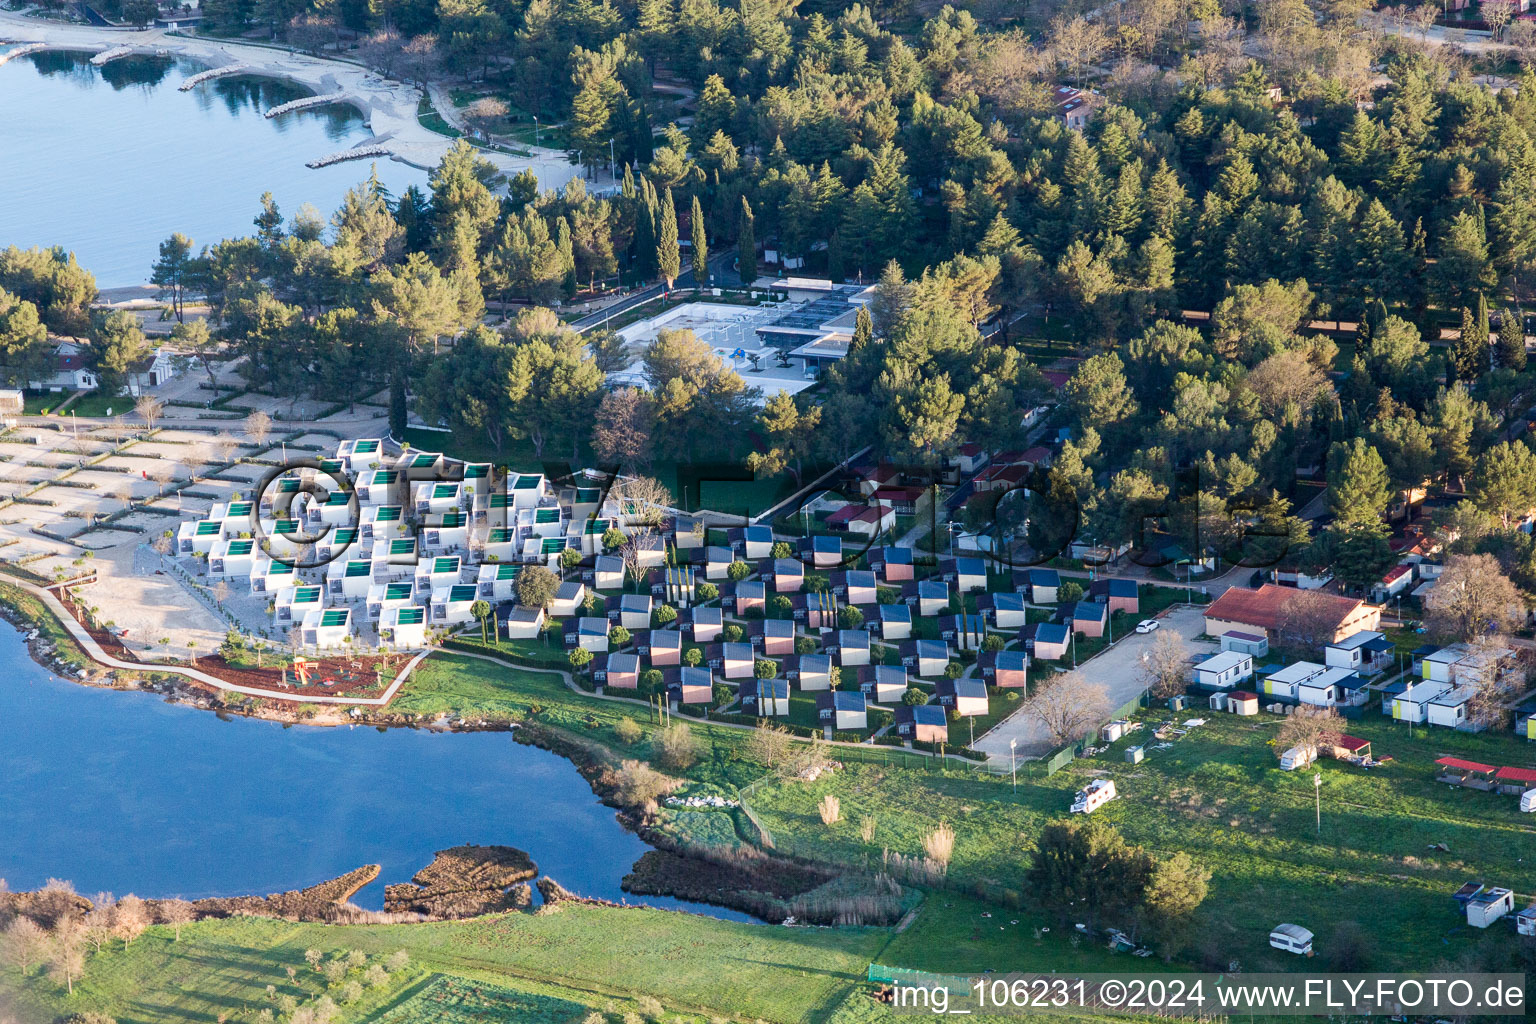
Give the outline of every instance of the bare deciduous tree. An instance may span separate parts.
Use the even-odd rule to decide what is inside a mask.
[[[470,125],[488,137],[493,129],[502,125],[508,113],[509,108],[506,102],[496,97],[483,97],[470,103],[464,110],[463,115]]]
[[[655,535],[653,530],[646,528],[635,530],[625,541],[618,550],[619,556],[625,566],[628,578],[637,585],[644,576],[643,556]]]
[[[646,526],[655,527],[660,526],[668,509],[672,504],[673,498],[668,488],[654,477],[640,476],[627,478],[618,482],[613,489],[613,495],[624,503],[626,514],[635,517]]]
[[[263,447],[271,433],[272,423],[270,416],[263,410],[257,409],[248,414],[244,422],[244,430],[247,436],[257,448]]]
[[[1425,596],[1425,623],[1430,633],[1445,638],[1467,641],[1495,632],[1506,631],[1518,625],[1524,615],[1524,606],[1518,591],[1492,555],[1451,555],[1446,558],[1444,570],[1433,588]]]
[[[179,938],[182,927],[196,920],[196,912],[194,907],[190,902],[179,899],[172,899],[162,902],[159,908],[159,917],[164,923],[173,927],[174,931],[174,939],[179,942]]]
[[[1525,675],[1510,663],[1511,647],[1504,636],[1497,634],[1484,634],[1475,638],[1468,644],[1469,652],[1464,663],[1468,670],[1461,673],[1458,680],[1471,686],[1472,692],[1468,704],[1468,719],[1471,724],[1483,728],[1498,728],[1506,726],[1512,714],[1515,700],[1525,688]]]
[[[143,395],[137,399],[134,408],[135,412],[143,419],[147,430],[153,431],[157,423],[163,414],[165,404],[159,399],[150,395]]]
[[[85,930],[81,918],[69,916],[56,923],[50,936],[47,949],[47,959],[50,976],[57,982],[61,981],[72,996],[73,982],[83,974],[85,962],[84,954]]]
[[[1331,708],[1303,704],[1298,706],[1292,714],[1286,718],[1278,731],[1273,751],[1278,758],[1292,748],[1310,749],[1315,757],[1320,748],[1333,744],[1339,734],[1339,718],[1336,712]]]
[[[771,769],[785,760],[793,742],[791,735],[787,729],[775,723],[763,723],[753,731],[747,745],[748,757],[767,768]]]
[[[18,916],[8,927],[0,938],[0,950],[6,963],[25,974],[46,955],[48,944],[48,933],[30,917]]]
[[[1091,682],[1079,672],[1071,671],[1057,675],[1055,679],[1038,686],[1026,701],[1027,711],[1043,724],[1057,745],[1072,743],[1084,738],[1106,719],[1113,709],[1105,686]]]
[[[1181,635],[1171,630],[1163,630],[1158,633],[1151,647],[1144,655],[1142,675],[1154,696],[1165,698],[1175,696],[1184,692],[1188,683],[1189,651]]]
[[[127,946],[148,927],[150,922],[149,915],[143,901],[130,893],[117,903],[114,923],[115,933]]]
[[[1518,11],[1518,5],[1516,0],[1482,0],[1479,8],[1483,19],[1491,32],[1494,40],[1500,39],[1504,29],[1514,18]]]
[[[1052,24],[1048,36],[1052,54],[1074,83],[1080,84],[1083,70],[1095,62],[1109,49],[1111,42],[1108,32],[1102,25],[1079,17],[1074,19],[1057,18]]]

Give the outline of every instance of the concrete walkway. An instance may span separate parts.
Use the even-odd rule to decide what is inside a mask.
[[[1177,606],[1160,617],[1160,630],[1147,634],[1128,633],[1108,648],[1079,666],[1078,670],[1088,681],[1105,686],[1111,708],[1119,708],[1147,688],[1142,675],[1142,654],[1150,648],[1161,631],[1174,630],[1184,638],[1191,654],[1216,650],[1216,644],[1194,640],[1204,632],[1204,609],[1197,606]],[[1017,754],[1020,758],[1045,756],[1058,746],[1041,721],[1031,713],[1027,701],[1013,715],[999,723],[976,741],[974,748],[988,756],[990,766],[1006,768],[1010,760],[1010,740],[1017,740]]]
[[[158,664],[151,662],[134,662],[124,661],[109,655],[66,609],[52,591],[13,577],[7,577],[6,581],[39,599],[60,622],[82,649],[94,662],[109,668],[140,672],[148,671],[175,674],[224,691],[272,700],[333,706],[367,706],[382,707],[390,701],[417,665],[431,653],[431,649],[420,652],[408,662],[381,696],[372,698],[333,696],[300,696],[286,692],[232,684],[194,668]]]

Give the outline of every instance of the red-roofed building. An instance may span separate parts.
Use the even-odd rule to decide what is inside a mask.
[[[1379,583],[1372,588],[1372,599],[1380,604],[1408,591],[1414,580],[1413,566],[1406,564],[1399,564],[1388,570]]]
[[[867,536],[875,536],[895,527],[896,510],[890,505],[878,502],[863,505],[848,504],[840,508],[827,517],[825,521],[829,528]]]
[[[1052,92],[1057,115],[1068,129],[1077,132],[1083,131],[1091,117],[1095,104],[1095,95],[1070,86],[1059,86]]]
[[[1523,768],[1507,767],[1500,767],[1495,774],[1495,779],[1499,782],[1501,790],[1506,792],[1519,793],[1532,788],[1536,788],[1536,770]]]
[[[974,490],[978,493],[990,491],[1005,491],[1019,486],[1027,481],[1033,471],[1031,467],[1021,464],[995,465],[989,467],[976,477],[973,483]]]
[[[1265,584],[1257,590],[1231,587],[1205,609],[1205,633],[1215,636],[1234,630],[1272,635],[1282,640],[1292,639],[1321,644],[1334,642],[1361,630],[1375,630],[1379,627],[1381,608],[1355,598]]]

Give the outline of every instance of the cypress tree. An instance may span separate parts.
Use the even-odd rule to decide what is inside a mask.
[[[696,194],[692,199],[691,218],[692,266],[696,287],[705,287],[709,280],[708,261],[709,253],[703,212],[699,198]]]
[[[1503,314],[1498,339],[1498,354],[1500,366],[1517,372],[1524,371],[1527,361],[1524,329],[1520,311],[1516,309],[1506,309]]]
[[[659,275],[665,282],[667,290],[671,289],[681,270],[680,252],[678,240],[678,227],[672,190],[667,188],[661,207],[657,231],[657,267]]]
[[[742,207],[738,235],[738,270],[742,285],[750,286],[756,279],[757,264],[755,234],[755,220],[749,200],[743,195],[741,202]]]

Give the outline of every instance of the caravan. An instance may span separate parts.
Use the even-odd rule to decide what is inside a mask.
[[[1100,778],[1093,781],[1086,787],[1078,792],[1070,809],[1071,813],[1079,813],[1090,814],[1106,803],[1116,798],[1117,794],[1113,780]]]

